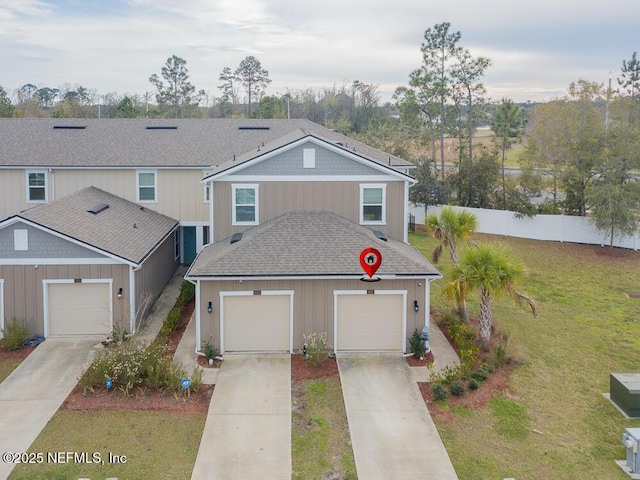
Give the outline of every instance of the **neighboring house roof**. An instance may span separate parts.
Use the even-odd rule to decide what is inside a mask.
[[[300,127],[270,142],[264,143],[241,155],[235,155],[231,158],[219,164],[213,165],[211,173],[203,178],[203,181],[222,177],[226,174],[240,170],[246,165],[261,161],[263,159],[280,152],[284,149],[298,145],[306,141],[310,141],[329,148],[336,149],[349,156],[354,156],[359,160],[367,162],[382,170],[413,182],[416,182],[411,176],[398,170],[398,168],[406,169],[411,166],[407,161],[402,165],[395,163],[398,159],[364,144],[343,137],[338,141],[312,132]]]
[[[50,203],[39,205],[7,219],[4,223],[22,219],[31,223],[88,245],[137,265],[141,264],[170,233],[178,226],[178,221],[106,192],[94,187],[88,187],[73,194]],[[105,208],[98,213],[89,213],[94,207]]]
[[[290,212],[245,231],[240,240],[232,243],[232,237],[204,247],[185,276],[193,278],[202,277],[285,277],[344,276],[363,277],[363,271],[359,261],[360,252],[369,246],[378,249],[382,256],[382,263],[375,276],[441,276],[436,268],[413,247],[391,238],[384,241],[377,238],[373,231],[330,212],[301,211]]]
[[[204,119],[21,119],[0,119],[0,167],[101,167],[105,168],[122,167],[176,167],[207,168],[232,160],[234,156],[238,157],[256,152],[259,146],[279,141],[285,144],[311,134],[337,145],[342,144],[346,150],[353,151],[375,162],[405,169],[413,166],[410,162],[368,146],[307,120]]]

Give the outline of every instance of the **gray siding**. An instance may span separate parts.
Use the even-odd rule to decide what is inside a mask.
[[[17,223],[0,230],[0,258],[12,259],[21,258],[105,258],[102,254],[98,253],[34,227],[21,223]],[[18,251],[14,250],[14,229],[23,230],[27,230],[28,234],[28,250],[24,251]]]
[[[145,318],[149,312],[150,308],[158,297],[176,270],[179,265],[179,260],[174,260],[174,253],[173,234],[171,234],[162,244],[142,265],[141,269],[135,272],[136,304],[136,318],[137,322]]]
[[[201,342],[212,341],[219,349],[220,345],[220,291],[294,290],[294,350],[300,350],[303,345],[303,334],[307,335],[316,332],[326,332],[328,341],[333,348],[334,328],[334,290],[407,290],[407,337],[411,335],[415,329],[421,330],[424,325],[425,314],[424,310],[425,288],[429,288],[429,283],[424,279],[409,279],[405,280],[383,280],[372,285],[356,280],[278,280],[262,281],[244,280],[241,284],[237,281],[201,281],[200,296]],[[421,309],[417,314],[413,309],[413,300],[418,300]],[[209,300],[213,302],[213,313],[208,315],[207,308]]]
[[[287,151],[242,170],[238,174],[243,175],[278,175],[282,176],[297,175],[382,175],[385,173],[331,151],[310,142],[304,145],[298,146]],[[315,168],[303,168],[303,149],[315,149]]]
[[[32,265],[22,266],[12,266],[0,265],[0,279],[4,279],[5,322],[10,321],[13,317],[25,320],[34,334],[44,334],[44,315],[43,284],[42,280],[47,279],[112,279],[113,316],[114,324],[118,324],[122,319],[128,319],[128,301],[117,302],[117,290],[122,287],[124,292],[128,292],[129,286],[129,267],[125,265],[41,265],[36,268]],[[124,327],[128,329],[128,323]]]
[[[330,211],[356,223],[360,221],[360,184],[375,183],[357,181],[349,182],[322,181],[318,182],[294,181],[296,182],[275,181],[273,182],[254,182],[259,184],[259,219],[261,223],[291,211]],[[404,215],[404,181],[399,181],[381,182],[387,184],[386,201],[386,225],[371,226],[372,229],[383,231],[386,235],[402,241],[407,227]],[[214,243],[250,227],[232,225],[232,182],[214,182]]]

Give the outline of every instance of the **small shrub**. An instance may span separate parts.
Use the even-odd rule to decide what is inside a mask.
[[[192,283],[187,281],[183,281],[181,285],[180,292],[179,296],[176,302],[176,305],[183,306],[190,302],[189,301],[193,299],[195,295],[195,285]]]
[[[420,338],[420,334],[416,328],[410,338],[409,337],[410,350],[415,358],[423,358],[426,352],[425,342]]]
[[[471,378],[468,383],[468,387],[470,390],[474,390],[474,391],[479,389],[480,383],[475,378]]]
[[[453,381],[463,379],[463,371],[460,365],[448,365],[440,370],[438,373],[432,372],[430,376],[430,382],[440,383],[444,385],[450,385]]]
[[[494,367],[500,367],[506,365],[509,361],[507,348],[508,346],[509,334],[504,332],[503,332],[498,335],[498,341],[496,345],[492,354],[492,358],[491,362]]]
[[[205,355],[208,360],[216,358],[219,354],[218,350],[214,345],[212,341],[208,341],[204,343],[202,347],[202,351]]]
[[[443,401],[448,398],[448,394],[446,388],[441,382],[437,382],[432,384],[430,387],[431,394],[434,401]]]
[[[471,375],[472,379],[481,382],[485,381],[488,377],[489,373],[486,369],[482,368],[477,369],[479,370],[474,371]]]
[[[104,388],[106,379],[111,379],[113,388],[120,389],[127,397],[135,387],[159,389],[165,388],[174,392],[182,391],[181,380],[188,374],[181,366],[173,361],[168,345],[160,343],[154,343],[148,346],[132,340],[115,348],[107,349],[97,355],[80,379],[79,384],[87,391],[93,391],[97,388]],[[202,373],[197,368],[192,374],[191,379],[192,383],[191,390],[197,390],[201,385]]]
[[[464,392],[464,383],[460,380],[456,380],[451,383],[449,388],[452,395],[457,396],[461,396]]]
[[[3,338],[2,343],[7,350],[16,350],[23,347],[24,342],[28,340],[30,336],[30,331],[24,319],[18,319],[14,317],[10,321],[5,324],[5,328],[3,330]]]
[[[327,343],[326,332],[321,333],[312,333],[309,335],[303,335],[304,344],[306,353],[305,358],[312,366],[320,366],[326,358]]]
[[[161,329],[161,334],[167,336],[174,330],[179,326],[182,314],[182,307],[175,305],[170,311],[163,323]]]

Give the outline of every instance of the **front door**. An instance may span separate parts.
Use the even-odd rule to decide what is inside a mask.
[[[186,226],[182,228],[183,250],[183,256],[182,263],[187,264],[191,264],[195,258],[197,253],[196,248],[196,226]]]

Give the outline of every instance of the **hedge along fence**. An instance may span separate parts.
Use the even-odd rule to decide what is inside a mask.
[[[478,222],[477,233],[483,233],[541,240],[589,244],[605,246],[609,246],[609,232],[598,231],[588,217],[538,214],[533,217],[520,217],[514,212],[502,210],[496,210],[451,206],[457,210],[466,210],[476,215]],[[636,250],[640,249],[640,233],[630,237],[615,236],[613,246]],[[428,213],[440,213],[442,206],[432,206],[428,208]]]

